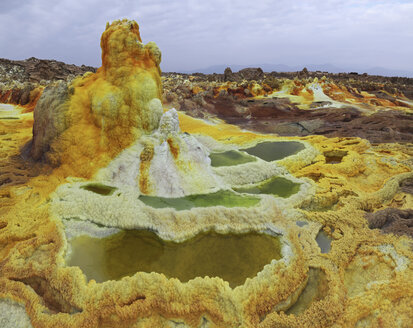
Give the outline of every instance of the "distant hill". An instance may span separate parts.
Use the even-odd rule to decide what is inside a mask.
[[[210,74],[217,73],[222,74],[226,67],[230,67],[233,72],[235,72],[248,67],[258,67],[262,68],[264,72],[270,72],[274,71],[279,72],[292,72],[301,71],[305,66],[310,71],[320,71],[332,73],[343,73],[356,72],[361,74],[366,73],[370,75],[390,76],[413,77],[413,72],[409,71],[388,69],[381,67],[372,67],[364,69],[358,68],[349,68],[339,67],[332,64],[313,64],[297,66],[292,66],[280,64],[272,64],[264,63],[266,64],[242,65],[224,65],[226,64],[212,66],[193,70],[182,71],[181,73],[199,73]]]

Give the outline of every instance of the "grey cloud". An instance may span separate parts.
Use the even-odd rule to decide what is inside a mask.
[[[413,1],[337,0],[278,1],[214,0],[209,1],[193,0],[172,1],[122,0],[116,2],[105,0],[64,0],[58,1],[31,0],[16,1],[0,14],[0,57],[13,58],[26,58],[32,56],[62,60],[71,63],[100,66],[99,39],[107,21],[125,17],[137,20],[141,29],[141,35],[144,42],[155,41],[161,49],[163,56],[162,69],[169,71],[189,70],[219,64],[237,64],[252,65],[262,63],[273,63],[295,65],[331,63],[339,66],[354,67],[379,66],[413,71],[413,19]]]

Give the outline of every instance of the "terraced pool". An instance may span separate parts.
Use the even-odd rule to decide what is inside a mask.
[[[300,184],[292,181],[283,177],[274,177],[261,183],[251,187],[234,188],[237,192],[241,193],[258,194],[271,194],[280,197],[286,198],[298,192],[300,188]]]
[[[245,149],[240,149],[251,155],[256,156],[266,161],[272,161],[279,160],[297,153],[305,148],[304,144],[294,141],[278,141],[274,142],[263,142],[259,143],[253,147]]]
[[[210,157],[211,161],[211,166],[215,167],[230,166],[256,161],[256,158],[247,154],[243,152],[234,150],[218,153],[211,153],[209,157]]]
[[[165,274],[169,278],[177,278],[184,282],[197,277],[220,277],[229,283],[232,288],[244,283],[246,278],[253,277],[274,259],[281,259],[280,237],[256,232],[241,234],[219,234],[215,232],[202,233],[186,241],[180,243],[162,240],[153,232],[145,230],[126,230],[105,238],[95,238],[84,235],[71,240],[71,256],[67,262],[68,266],[79,266],[89,280],[93,279],[99,282],[114,280],[133,275],[137,272],[156,272]]]
[[[147,205],[156,208],[165,208],[170,207],[179,210],[187,210],[196,207],[209,207],[214,206],[237,207],[251,207],[256,205],[260,202],[260,198],[252,196],[240,195],[228,190],[222,190],[217,192],[208,194],[199,194],[176,198],[172,198],[141,195],[138,199]]]

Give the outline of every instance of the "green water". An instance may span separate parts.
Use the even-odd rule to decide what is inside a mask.
[[[302,227],[308,225],[308,222],[304,221],[296,221],[296,225],[300,227]]]
[[[256,161],[256,158],[255,158],[244,153],[239,151],[233,150],[228,151],[219,153],[211,153],[209,157],[210,157],[211,161],[211,166],[216,167],[226,166],[230,166]]]
[[[258,143],[256,146],[241,150],[248,153],[248,154],[256,156],[266,161],[273,161],[282,159],[286,157],[294,154],[304,149],[306,147],[302,143],[294,141],[278,141],[276,142],[266,142]]]
[[[272,260],[281,258],[281,249],[280,238],[260,233],[232,234],[220,234],[213,232],[199,234],[193,238],[181,243],[161,240],[155,233],[144,230],[127,230],[102,239],[85,236],[77,237],[71,241],[72,253],[67,265],[80,267],[89,280],[93,279],[99,282],[119,279],[125,276],[130,276],[138,272],[156,272],[165,274],[169,278],[173,277],[185,282],[196,277],[220,277],[228,282],[232,288],[244,284],[246,277],[254,277],[267,264]]]
[[[338,164],[342,162],[342,157],[338,156],[327,156],[329,157],[325,157],[325,160],[327,164]]]
[[[237,207],[249,207],[257,205],[260,201],[258,197],[239,195],[231,191],[224,191],[222,190],[214,193],[191,195],[178,198],[171,198],[141,195],[139,199],[147,205],[156,208],[163,208],[170,207],[179,210],[187,210],[196,207],[209,207],[214,206]]]
[[[318,301],[322,299],[327,295],[328,291],[328,282],[325,273],[321,269],[317,268],[310,268],[308,275],[308,281],[306,286],[295,303],[285,312],[288,314],[293,314],[298,315],[304,312],[313,302]]]
[[[331,240],[328,236],[324,231],[320,231],[317,235],[316,237],[316,241],[318,245],[321,250],[321,253],[327,253],[330,251],[331,247]]]
[[[270,194],[285,198],[286,198],[298,192],[300,188],[300,184],[287,179],[282,177],[274,177],[268,180],[267,180],[262,183],[252,187],[238,188],[233,188],[238,192],[242,193],[259,194]]]
[[[110,186],[102,184],[96,183],[92,183],[83,186],[80,188],[102,195],[107,196],[113,194],[113,192],[118,188]]]
[[[338,164],[342,162],[343,158],[344,157],[348,154],[347,151],[338,150],[334,150],[332,151],[324,152],[325,160],[327,164]]]
[[[17,120],[20,118],[18,117],[1,117],[0,115],[0,119],[11,120]]]

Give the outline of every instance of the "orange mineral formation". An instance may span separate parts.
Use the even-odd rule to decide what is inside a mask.
[[[31,153],[35,160],[43,158],[55,165],[60,165],[67,173],[74,172],[81,176],[90,176],[96,168],[102,166],[144,133],[150,132],[158,127],[160,117],[163,113],[161,99],[162,91],[159,66],[162,54],[154,42],[144,45],[141,41],[138,24],[134,21],[120,20],[107,25],[106,29],[101,38],[102,58],[102,67],[95,73],[87,73],[68,84],[64,82],[58,82],[46,88],[34,111],[33,141]]]

